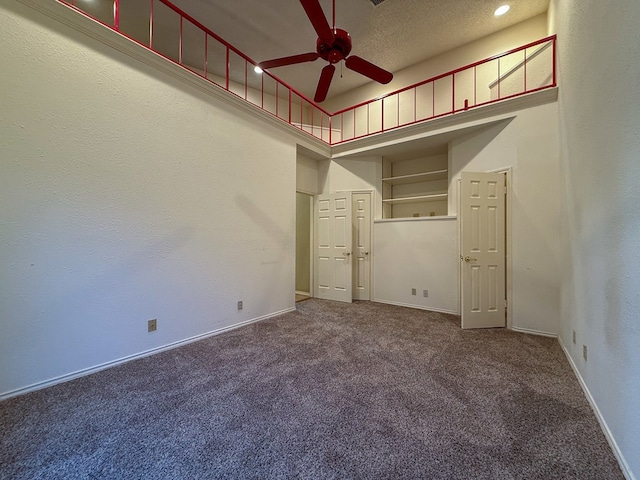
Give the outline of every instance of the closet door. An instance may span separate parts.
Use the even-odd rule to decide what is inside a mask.
[[[318,195],[316,208],[317,237],[315,257],[316,261],[316,268],[315,297],[351,303],[352,298],[352,197],[350,192],[336,194]]]
[[[506,190],[504,174],[489,173],[461,172],[461,254],[462,328],[479,328],[504,327],[506,323],[505,264],[505,202]]]

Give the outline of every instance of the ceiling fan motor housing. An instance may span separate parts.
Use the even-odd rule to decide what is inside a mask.
[[[337,28],[333,29],[334,37],[332,43],[327,43],[323,38],[318,38],[316,48],[318,55],[323,59],[333,64],[337,63],[347,57],[351,50],[352,46],[351,38],[348,32],[342,29]]]

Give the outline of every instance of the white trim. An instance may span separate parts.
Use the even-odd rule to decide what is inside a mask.
[[[565,346],[560,336],[558,336],[558,341],[567,358],[570,365],[592,409],[613,452],[617,459],[622,472],[627,480],[637,480],[625,459],[623,454],[617,444],[613,435],[586,384],[568,350]]]
[[[416,309],[424,310],[433,312],[450,314],[458,316],[460,314],[451,310],[434,308],[422,305],[409,304],[405,303],[386,300],[375,298],[374,297],[373,302],[385,304]]]
[[[518,327],[512,327],[514,326],[510,327],[507,327],[511,330],[518,333],[528,334],[553,338],[558,338],[558,335],[554,333],[547,332],[536,330]]]
[[[76,379],[99,371],[158,353],[169,350],[195,342],[213,336],[227,332],[250,324],[269,319],[296,310],[295,306],[283,310],[218,329],[165,345],[98,365],[57,377],[4,393],[0,394],[0,401],[62,383]]]

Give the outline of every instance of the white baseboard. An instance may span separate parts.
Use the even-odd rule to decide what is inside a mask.
[[[547,332],[536,330],[518,327],[513,327],[512,325],[511,330],[520,333],[524,333],[534,335],[549,337],[554,338],[558,338],[558,335],[554,333]]]
[[[295,306],[283,310],[218,329],[202,334],[145,351],[81,370],[57,377],[4,393],[0,394],[0,401],[62,383],[131,361],[189,344],[203,339],[223,333],[254,323],[278,316],[295,310]]]
[[[565,346],[560,336],[558,336],[558,341],[567,358],[590,405],[595,414],[595,415],[612,450],[617,459],[623,474],[627,480],[637,480],[625,459],[616,441],[605,420],[596,403],[579,371],[568,350]]]
[[[388,304],[397,306],[417,309],[431,311],[441,313],[445,313],[455,315],[459,315],[459,313],[457,312],[445,309],[441,309],[422,305],[409,304],[398,302],[380,299],[374,298],[373,301],[379,303]]]

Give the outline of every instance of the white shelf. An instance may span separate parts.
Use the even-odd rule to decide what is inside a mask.
[[[407,197],[394,198],[388,199],[383,199],[383,203],[392,204],[404,204],[426,202],[433,202],[437,201],[446,200],[448,196],[447,193],[434,193],[436,194],[423,195],[419,196]]]
[[[404,222],[412,222],[435,221],[441,221],[456,220],[458,216],[424,216],[422,217],[404,217],[394,218],[378,219],[374,220],[374,224],[381,223]]]
[[[383,177],[381,182],[383,198],[383,217],[387,219],[410,218],[432,218],[436,216],[445,216],[448,211],[448,186],[449,172],[447,168],[448,159],[444,151],[434,155],[423,157],[418,155],[414,158],[406,158],[391,160],[383,159]]]
[[[446,179],[448,178],[448,170],[444,169],[445,170],[440,170],[428,172],[400,176],[394,177],[383,178],[382,181],[390,185],[396,185],[416,183],[428,181],[432,181]]]

